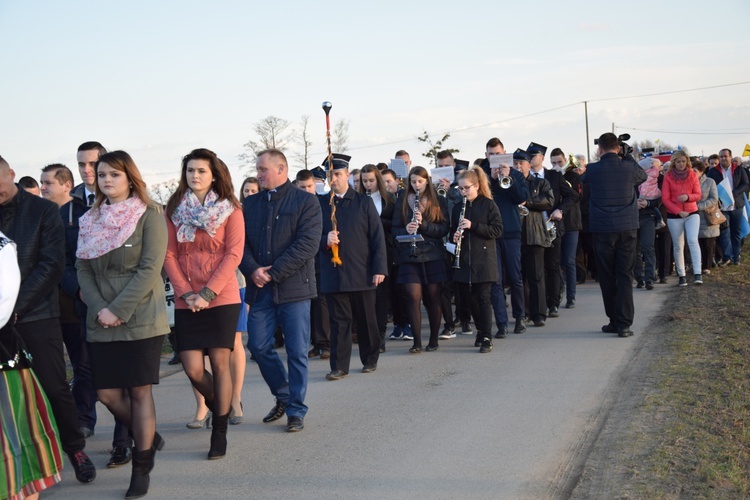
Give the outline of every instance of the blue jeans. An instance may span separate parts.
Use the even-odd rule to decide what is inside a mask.
[[[741,243],[741,231],[743,207],[740,202],[735,205],[740,207],[730,211],[722,211],[729,223],[729,227],[720,231],[719,241],[724,255],[724,259],[730,259],[736,263],[740,261]]]
[[[575,299],[576,295],[577,272],[576,265],[576,258],[579,235],[579,231],[566,231],[562,238],[561,253],[561,264],[564,274],[566,289],[566,299]]]
[[[248,318],[248,347],[256,360],[262,375],[273,395],[286,406],[286,412],[289,417],[293,416],[302,418],[306,415],[308,408],[304,403],[307,388],[308,368],[308,346],[310,338],[310,300],[306,300],[277,305],[273,301],[271,285],[267,285],[258,291],[256,301],[252,304]],[[288,372],[279,356],[273,348],[274,342],[274,335],[277,325],[281,327],[285,340],[285,347],[288,359]]]
[[[525,317],[525,303],[523,279],[521,269],[521,239],[505,239],[497,238],[496,243],[496,250],[498,269],[498,281],[491,288],[491,301],[497,326],[508,326],[508,317],[505,304],[505,296],[503,287],[504,273],[511,292],[511,303],[512,315],[516,319]]]

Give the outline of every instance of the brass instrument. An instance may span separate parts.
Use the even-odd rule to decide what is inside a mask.
[[[529,209],[524,205],[519,205],[518,207],[520,214],[521,217],[525,217],[529,215]]]
[[[571,170],[581,168],[580,162],[577,160],[573,154],[569,154],[569,158],[567,164],[564,166],[563,171],[565,173],[569,172]]]
[[[500,178],[499,183],[500,187],[503,189],[507,189],[511,187],[513,181],[511,177],[509,176],[504,176]]]
[[[554,241],[557,235],[556,232],[556,226],[554,221],[548,218],[545,224],[546,225],[546,229],[550,237],[550,241]]]
[[[460,269],[460,256],[462,244],[464,230],[465,229],[461,228],[457,231],[459,232],[459,237],[455,247],[455,257],[453,265],[453,269]],[[463,196],[462,207],[459,218],[458,222],[458,226],[460,226],[464,219],[466,209],[467,201],[467,197]]]
[[[417,222],[417,215],[419,211],[419,191],[415,191],[415,200],[413,210],[413,217],[411,222],[413,223]],[[410,258],[417,258],[417,253],[416,238],[411,241],[410,255],[409,253]]]
[[[447,192],[444,188],[440,187],[438,187],[436,191],[437,191],[438,196],[446,197],[447,193]]]

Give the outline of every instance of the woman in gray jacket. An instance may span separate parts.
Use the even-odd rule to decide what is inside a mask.
[[[697,207],[699,211],[700,221],[698,236],[698,241],[700,246],[702,261],[703,274],[711,274],[710,270],[713,266],[716,239],[719,235],[721,227],[717,224],[713,225],[708,225],[705,210],[711,208],[719,210],[718,203],[718,193],[715,181],[706,175],[706,166],[701,160],[696,160],[692,162],[693,169],[699,177],[699,181],[701,192],[701,198],[697,203]]]
[[[81,217],[76,257],[81,297],[88,306],[87,327],[87,341],[95,387],[100,401],[129,428],[135,442],[131,480],[125,498],[137,498],[148,493],[149,474],[153,467],[155,450],[163,448],[164,440],[155,431],[155,412],[151,385],[159,382],[159,362],[164,336],[169,330],[163,281],[161,275],[167,247],[167,227],[160,208],[149,199],[145,183],[131,157],[121,150],[101,155],[96,165],[96,200],[91,210]]]

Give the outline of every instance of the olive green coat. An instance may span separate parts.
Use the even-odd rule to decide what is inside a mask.
[[[169,333],[166,309],[165,289],[161,271],[165,259],[167,243],[167,230],[164,216],[152,207],[148,207],[138,222],[134,232],[122,246],[94,259],[78,259],[76,265],[81,292],[87,305],[87,342],[129,341],[145,339]],[[104,328],[97,320],[99,311],[106,308],[126,323],[117,327]]]

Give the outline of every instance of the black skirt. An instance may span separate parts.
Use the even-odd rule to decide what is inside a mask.
[[[175,323],[176,345],[178,351],[193,350],[212,348],[233,348],[238,322],[241,304],[229,304],[229,305],[213,307],[194,313],[187,309],[176,309],[175,314]]]
[[[449,280],[448,266],[446,260],[434,260],[421,263],[407,263],[399,264],[397,282],[398,284],[417,283],[424,285],[429,284],[441,283]]]
[[[141,340],[131,341],[101,342],[87,342],[94,384],[96,389],[128,388],[160,383],[159,378],[161,352],[164,342],[164,335]]]

